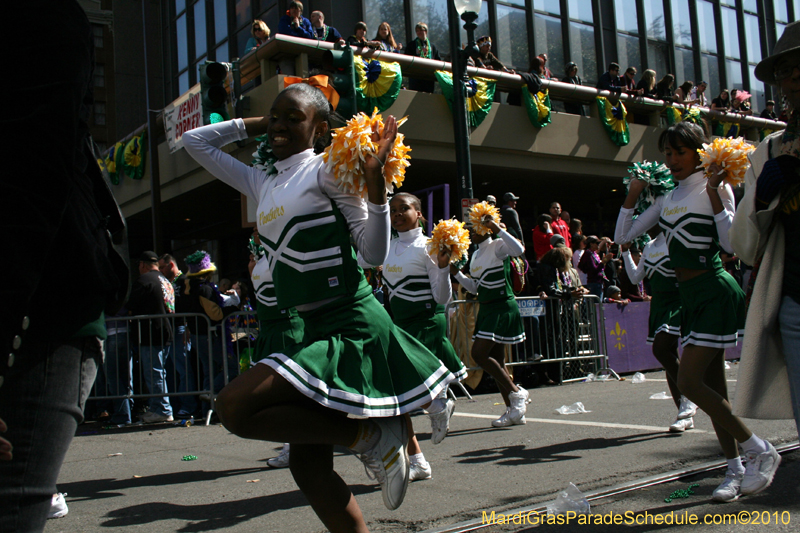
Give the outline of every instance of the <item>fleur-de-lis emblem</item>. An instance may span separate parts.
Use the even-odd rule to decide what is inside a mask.
[[[619,323],[617,321],[615,329],[610,330],[610,334],[616,337],[616,342],[614,345],[619,351],[626,346],[622,341],[622,337],[626,335],[626,330],[621,328]]]

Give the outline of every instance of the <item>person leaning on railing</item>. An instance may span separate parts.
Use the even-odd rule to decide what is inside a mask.
[[[440,61],[441,59],[438,49],[428,38],[428,27],[426,23],[422,22],[418,22],[415,27],[416,38],[408,44],[405,49],[405,54],[416,57]],[[431,80],[426,80],[414,78],[409,78],[409,89],[414,91],[432,93],[434,90],[434,82]]]

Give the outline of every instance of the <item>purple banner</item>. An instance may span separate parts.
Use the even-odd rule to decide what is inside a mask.
[[[652,347],[646,343],[648,330],[648,322],[650,306],[650,302],[636,302],[623,306],[612,304],[603,304],[605,320],[605,329],[609,367],[619,374],[661,369],[661,365],[652,354]],[[741,343],[736,348],[728,349],[725,354],[726,359],[739,359],[741,351]]]

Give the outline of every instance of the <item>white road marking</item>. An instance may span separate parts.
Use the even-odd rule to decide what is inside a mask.
[[[526,417],[526,422],[535,422],[539,423],[598,427],[620,429],[627,429],[654,432],[669,432],[664,426],[657,427],[655,426],[649,426],[598,422],[594,422],[575,420],[563,420],[532,418]],[[488,415],[472,413],[456,412],[452,416],[457,416],[493,420],[499,418],[495,415]],[[708,433],[707,431],[696,429],[692,429],[685,433]]]
[[[666,379],[648,378],[647,378],[645,382],[667,382],[667,380]],[[737,380],[735,379],[728,379],[725,381],[730,382],[737,382]]]

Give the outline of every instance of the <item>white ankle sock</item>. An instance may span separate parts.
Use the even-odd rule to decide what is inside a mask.
[[[420,453],[412,455],[409,456],[410,464],[414,464],[423,466],[427,464],[427,462],[425,459],[424,455],[421,451]]]
[[[372,448],[377,443],[381,436],[381,431],[379,426],[371,420],[359,420],[359,426],[357,435],[355,441],[348,447],[357,453],[363,453]]]
[[[440,398],[438,397],[432,401],[430,405],[425,410],[430,414],[440,413],[446,406],[446,399]]]
[[[736,473],[743,473],[745,469],[742,463],[741,457],[736,456],[738,457],[731,459],[727,459],[728,469],[729,470]]]
[[[767,443],[762,439],[753,433],[750,438],[745,441],[740,443],[745,453],[765,453],[768,449]]]

